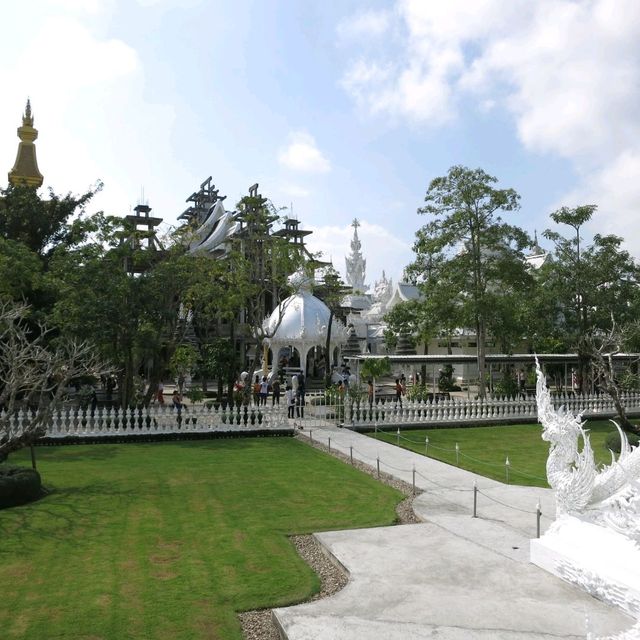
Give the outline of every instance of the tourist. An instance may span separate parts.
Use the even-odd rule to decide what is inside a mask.
[[[298,381],[296,395],[296,417],[300,417],[304,418],[305,395],[306,391],[305,384],[305,378],[303,373],[301,373],[296,376]]]
[[[405,373],[402,373],[400,379],[400,384],[402,388],[402,395],[406,395],[406,378],[404,374]]]
[[[263,376],[262,381],[260,385],[259,397],[261,405],[266,405],[267,401],[269,386],[266,376]]]
[[[293,390],[291,386],[287,384],[285,392],[285,397],[287,404],[287,412],[288,418],[294,418],[294,414],[295,398]]]
[[[156,395],[156,399],[159,405],[164,406],[164,390],[163,383],[160,381],[158,384]]]
[[[395,399],[397,403],[398,401],[401,407],[402,407],[402,395],[404,395],[404,393],[403,388],[401,384],[400,379],[395,379],[395,389],[396,397]]]
[[[259,375],[256,375],[255,378],[252,391],[253,391],[253,400],[255,405],[259,405],[260,403],[260,393],[261,385],[259,377]]]
[[[175,389],[172,395],[172,402],[173,408],[178,409],[176,410],[181,410],[183,405],[182,402],[182,397],[178,389]]]
[[[273,392],[272,401],[272,406],[280,404],[280,396],[281,392],[280,383],[279,379],[276,377],[272,384],[272,394]]]

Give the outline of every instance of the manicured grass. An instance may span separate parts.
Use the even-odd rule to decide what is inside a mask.
[[[54,447],[37,449],[38,467],[52,494],[31,505],[0,511],[0,627],[2,640],[23,639],[125,640],[241,638],[235,611],[283,605],[304,599],[319,589],[318,579],[296,553],[285,534],[389,524],[395,520],[394,507],[402,495],[339,461],[288,437],[170,443]],[[10,461],[28,464],[27,455],[17,454]]]
[[[512,484],[548,487],[546,480],[546,464],[548,453],[548,444],[541,439],[541,426],[537,424],[524,424],[487,427],[416,430],[401,431],[400,446],[425,455],[425,437],[429,439],[428,456],[450,464],[456,464],[455,444],[459,443],[460,457],[460,467],[478,474],[504,482],[506,478],[505,462],[508,455],[510,464],[509,479]],[[604,445],[605,436],[616,428],[608,421],[589,421],[586,426],[591,435],[590,439],[597,463],[610,464],[611,455]],[[379,432],[367,434],[397,445],[398,440],[396,432]]]

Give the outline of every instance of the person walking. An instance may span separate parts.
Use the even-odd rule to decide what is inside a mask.
[[[259,398],[260,402],[259,404],[265,406],[267,402],[268,392],[269,386],[266,375],[265,377],[264,375],[260,384]]]
[[[395,390],[396,396],[395,400],[399,403],[400,407],[402,407],[402,395],[404,394],[402,386],[400,382],[400,379],[395,379]]]
[[[279,407],[280,401],[281,389],[279,380],[276,376],[272,384],[272,406],[277,404]]]
[[[285,397],[287,405],[287,418],[294,418],[294,414],[295,398],[293,390],[291,386],[287,384],[285,392]]]
[[[306,391],[305,384],[305,379],[304,374],[301,373],[297,375],[298,385],[296,395],[296,417],[304,418],[305,395]]]

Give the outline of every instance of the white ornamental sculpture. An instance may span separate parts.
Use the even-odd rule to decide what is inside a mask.
[[[584,430],[580,415],[574,416],[563,408],[555,410],[542,372],[537,362],[537,399],[538,419],[543,427],[542,438],[551,444],[546,467],[549,485],[556,491],[557,516],[572,515],[601,526],[608,527],[640,544],[640,448],[631,448],[625,434],[615,422],[621,441],[621,451],[617,460],[612,456],[611,464],[600,469],[596,465],[588,433]]]
[[[629,614],[640,621],[640,447],[631,448],[625,435],[616,423],[621,439],[621,452],[617,460],[612,456],[611,464],[603,467],[596,466],[588,432],[584,430],[580,414],[574,416],[563,407],[555,409],[544,376],[537,361],[537,401],[538,419],[543,428],[542,438],[550,444],[547,466],[547,479],[556,496],[556,519],[540,539],[531,540],[530,549],[531,562]],[[612,636],[612,638],[640,637],[640,622],[626,635]]]

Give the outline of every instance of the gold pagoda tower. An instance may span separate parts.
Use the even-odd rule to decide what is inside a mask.
[[[20,140],[15,163],[8,175],[10,184],[14,186],[25,186],[35,188],[41,187],[44,178],[37,167],[36,150],[34,142],[37,138],[38,132],[33,126],[33,118],[31,110],[30,100],[28,99],[22,121],[22,126],[17,129],[17,134]]]

